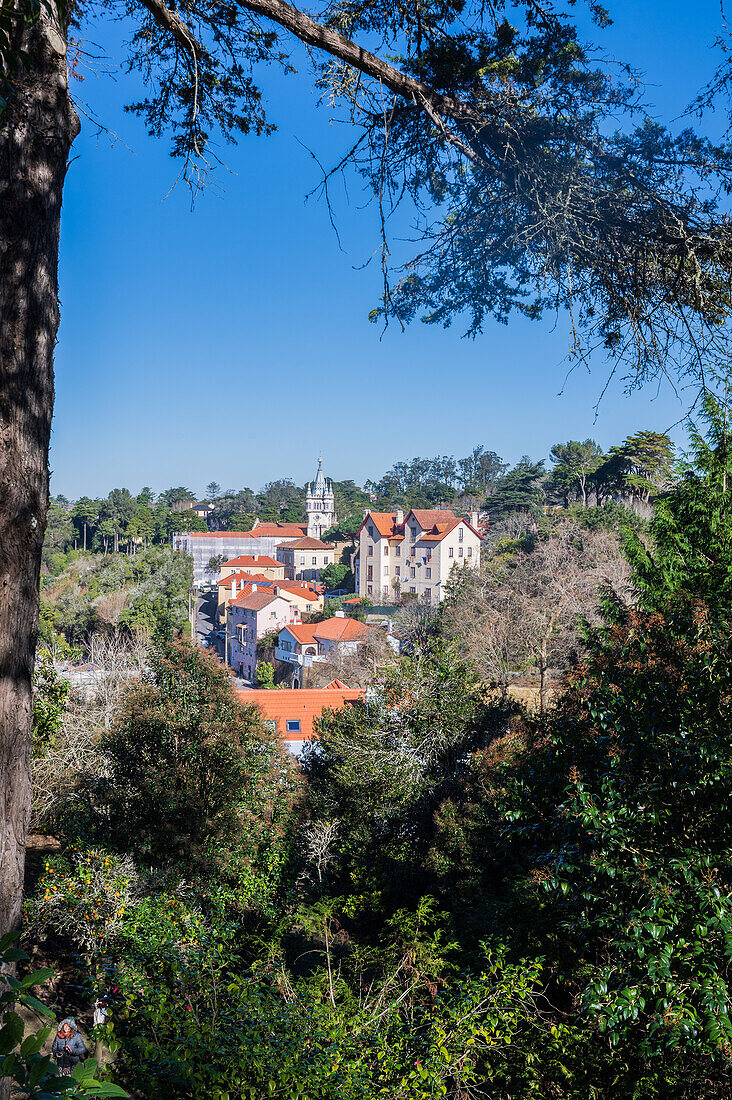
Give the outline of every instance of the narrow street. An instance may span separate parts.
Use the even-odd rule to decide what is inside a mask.
[[[194,613],[195,630],[194,635],[197,644],[210,648],[215,652],[221,661],[225,662],[225,639],[223,635],[223,630],[216,630],[216,594],[212,592],[202,592],[196,599]],[[235,685],[237,689],[244,689],[253,687],[251,682],[239,676],[235,676]]]

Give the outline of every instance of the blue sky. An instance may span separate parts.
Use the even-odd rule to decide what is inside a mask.
[[[120,69],[124,54],[119,26],[89,28],[85,46],[94,54],[103,48],[109,61],[85,67],[85,80],[73,86],[82,107],[118,137],[114,142],[85,117],[67,180],[62,225],[60,278],[62,318],[57,354],[57,396],[51,456],[53,493],[104,495],[113,487],[187,485],[199,493],[212,478],[226,487],[254,487],[281,476],[302,482],[312,476],[321,451],[330,477],[362,481],[413,455],[465,454],[480,442],[514,462],[525,453],[541,459],[555,441],[592,436],[607,447],[639,428],[666,430],[683,416],[686,405],[666,386],[628,395],[613,385],[594,414],[607,372],[602,358],[566,380],[566,322],[488,324],[479,340],[463,340],[459,324],[447,331],[416,323],[403,334],[392,326],[385,335],[367,319],[379,296],[379,261],[363,266],[378,246],[378,222],[355,180],[334,194],[342,251],[321,201],[304,199],[319,177],[307,145],[329,166],[348,140],[311,91],[305,55],[294,49],[298,75],[286,77],[272,69],[259,75],[278,132],[270,138],[247,138],[224,153],[230,173],[219,173],[222,189],[199,196],[193,211],[184,185],[170,190],[178,171],[165,140],[149,138],[141,121],[121,109],[139,90]],[[710,48],[722,25],[718,0],[617,2],[611,7],[615,22],[602,44],[645,72],[656,117],[667,122],[679,114],[712,73],[718,56]]]

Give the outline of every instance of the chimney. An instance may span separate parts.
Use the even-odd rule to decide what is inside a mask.
[[[238,583],[236,577],[232,576],[231,590],[231,595],[232,599],[236,597],[237,591],[237,587]]]
[[[280,589],[278,585],[274,585],[273,589],[273,593],[275,597],[279,596],[280,592]]]
[[[477,530],[479,516],[478,511],[470,511],[470,522],[473,527]]]
[[[256,561],[258,560],[258,554],[255,553],[253,556],[253,560]]]
[[[252,583],[252,592],[256,592],[258,590],[258,586],[257,583]]]
[[[396,525],[399,526],[403,525],[404,521],[404,514],[402,509],[398,509],[396,513]]]

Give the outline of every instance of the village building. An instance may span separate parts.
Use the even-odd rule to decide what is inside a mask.
[[[256,553],[251,555],[240,555],[225,562],[220,566],[219,575],[222,581],[234,573],[255,574],[271,580],[285,579],[285,567],[282,562],[268,555],[261,555]]]
[[[220,625],[226,621],[228,607],[231,599],[250,591],[252,583],[263,583],[267,585],[275,583],[263,574],[250,574],[242,572],[236,572],[217,582],[217,601],[216,620]]]
[[[226,637],[228,661],[231,668],[242,677],[251,680],[256,673],[257,659],[257,642],[267,634],[278,631],[283,625],[297,623],[300,619],[300,613],[296,605],[283,595],[277,585],[261,587],[256,582],[247,585],[247,591],[230,600],[228,611]]]
[[[371,628],[357,620],[346,617],[341,610],[331,618],[316,624],[287,624],[280,630],[274,658],[290,667],[290,680],[292,688],[299,688],[303,682],[303,671],[312,667],[313,663],[324,661],[336,652],[340,654],[355,654],[360,644],[366,640]]]
[[[308,536],[291,542],[281,543],[277,548],[277,559],[283,565],[287,579],[304,581],[319,582],[324,569],[335,562],[335,547],[331,544],[324,543],[319,539]]]
[[[338,710],[362,700],[364,696],[363,691],[350,689],[339,680],[334,680],[324,689],[283,689],[274,691],[265,689],[245,690],[237,692],[241,703],[257,707],[265,724],[278,735],[286,748],[297,757],[306,743],[318,737],[317,724],[325,709]]]
[[[189,554],[193,561],[193,583],[197,588],[212,582],[207,567],[212,558],[224,555],[228,561],[240,556],[266,555],[276,561],[276,546],[282,542],[303,537],[307,534],[307,526],[303,524],[279,523],[255,523],[253,529],[247,532],[215,531],[176,534],[172,536],[172,546],[174,550]]]
[[[415,509],[405,514],[400,510],[388,513],[367,511],[358,535],[358,544],[353,566],[357,593],[363,597],[388,600],[407,594],[432,604],[439,604],[444,597],[447,581],[454,566],[479,567],[481,540],[477,527],[477,512],[463,518],[446,509],[423,510]]]

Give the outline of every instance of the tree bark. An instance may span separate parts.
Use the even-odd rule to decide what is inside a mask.
[[[18,19],[17,44],[25,53],[28,67],[3,83],[7,106],[0,120],[0,934],[20,925],[26,838],[30,812],[30,767],[32,720],[32,677],[38,628],[40,560],[47,516],[49,484],[48,451],[53,405],[53,355],[59,318],[57,274],[61,200],[70,147],[80,126],[69,96],[65,28],[59,24],[54,3],[41,5],[39,19],[30,28]]]

